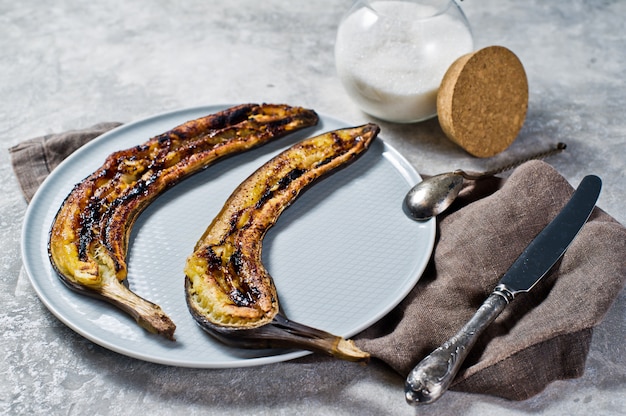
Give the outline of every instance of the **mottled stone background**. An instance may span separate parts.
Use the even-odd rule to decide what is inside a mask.
[[[313,0],[305,1],[197,0],[181,2],[156,1],[0,0],[0,182],[3,188],[0,200],[0,355],[0,413],[15,415],[149,414],[346,415],[459,414],[482,415],[554,415],[626,415],[626,296],[623,292],[596,331],[585,375],[580,379],[553,383],[541,394],[525,402],[513,403],[491,397],[450,393],[436,405],[416,411],[404,403],[402,379],[376,362],[366,367],[314,357],[257,368],[216,370],[198,370],[163,366],[135,360],[104,349],[74,333],[47,311],[35,294],[21,265],[20,232],[26,206],[10,167],[8,148],[27,138],[108,121],[127,122],[174,109],[209,104],[252,102],[281,102],[305,106],[356,124],[369,119],[348,100],[335,74],[333,55],[335,29],[351,1]],[[436,120],[408,126],[381,123],[384,138],[400,150],[421,173],[437,173],[457,168],[483,170],[561,140],[569,145],[567,152],[549,160],[574,186],[586,173],[601,175],[605,186],[598,205],[622,223],[626,223],[625,143],[626,1],[544,1],[482,0],[461,3],[472,24],[477,47],[500,44],[513,50],[525,65],[531,90],[527,120],[516,142],[507,151],[491,159],[474,159],[444,137]]]

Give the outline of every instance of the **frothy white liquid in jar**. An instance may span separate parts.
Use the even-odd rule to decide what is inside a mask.
[[[335,48],[335,55],[338,74],[347,92],[362,110],[374,116],[385,120],[404,123],[421,121],[436,116],[436,98],[438,89],[445,72],[455,60],[473,49],[473,40],[469,28],[460,20],[448,14],[433,15],[437,10],[431,6],[400,1],[370,2],[371,8],[363,7],[346,17],[339,28]]]

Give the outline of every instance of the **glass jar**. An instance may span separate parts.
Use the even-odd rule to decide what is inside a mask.
[[[338,75],[347,93],[363,111],[375,117],[392,122],[407,123],[417,122],[434,117],[437,113],[436,104],[437,91],[446,71],[455,60],[473,50],[473,39],[469,23],[461,9],[454,0],[358,0],[342,19],[338,29],[335,47],[335,58]]]

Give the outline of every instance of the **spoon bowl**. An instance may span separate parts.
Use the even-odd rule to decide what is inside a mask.
[[[433,176],[419,183],[410,190],[405,197],[403,205],[403,209],[406,215],[415,220],[420,221],[425,221],[441,213],[447,209],[457,197],[463,186],[463,175],[456,171]]]
[[[407,216],[416,221],[424,221],[436,216],[446,210],[454,201],[463,187],[464,180],[480,180],[511,169],[527,161],[546,157],[564,150],[567,146],[563,143],[558,143],[554,148],[513,162],[505,166],[482,173],[478,174],[471,174],[459,169],[452,172],[444,173],[433,176],[426,179],[414,186],[406,195],[403,202],[403,210]]]

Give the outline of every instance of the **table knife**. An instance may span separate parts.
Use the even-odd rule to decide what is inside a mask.
[[[426,357],[409,373],[405,386],[405,398],[410,405],[427,404],[434,402],[447,390],[469,352],[479,337],[488,326],[518,294],[530,291],[542,277],[546,275],[563,255],[570,244],[588,219],[595,205],[601,190],[602,183],[599,177],[590,174],[584,178],[571,198],[559,214],[537,235],[503,276],[495,288],[473,316],[455,335]]]

